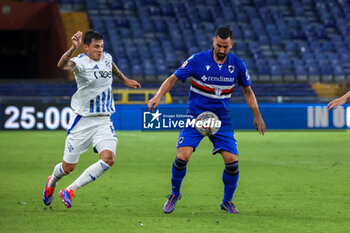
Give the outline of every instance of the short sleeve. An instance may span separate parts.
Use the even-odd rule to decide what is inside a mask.
[[[109,61],[110,62],[114,61],[113,60],[112,56],[110,56],[112,55],[106,52],[104,52],[105,60]]]
[[[82,62],[81,57],[82,56],[78,56],[78,57],[71,58],[70,61],[74,62],[76,64],[75,67],[70,71],[77,72],[81,72],[83,69],[81,62]]]
[[[195,56],[193,55],[184,62],[174,73],[175,76],[183,82],[185,82],[187,78],[193,75],[195,70],[196,63],[195,62]]]
[[[242,61],[239,66],[239,70],[238,83],[239,86],[248,87],[246,86],[251,86],[252,82],[251,84],[251,79],[248,71],[243,61]]]

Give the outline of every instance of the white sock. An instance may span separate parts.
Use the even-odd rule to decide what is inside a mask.
[[[56,165],[53,172],[51,176],[50,182],[49,182],[48,186],[52,188],[56,187],[57,183],[62,177],[66,175],[66,172],[65,174],[62,167],[62,163],[60,163]]]
[[[89,167],[69,186],[66,188],[69,190],[73,189],[75,191],[87,184],[95,180],[99,177],[106,171],[110,168],[110,166],[102,160],[100,160],[93,164]]]

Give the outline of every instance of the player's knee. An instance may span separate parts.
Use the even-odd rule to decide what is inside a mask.
[[[222,156],[225,164],[230,163],[237,161],[238,161],[238,155],[229,153],[223,154],[222,152]]]
[[[76,165],[77,164],[69,164],[65,162],[62,162],[62,168],[65,174],[69,174],[75,169]]]
[[[177,158],[179,158],[180,159],[188,162],[190,158],[193,151],[193,148],[191,147],[180,147],[179,149],[178,147]]]
[[[113,165],[115,161],[115,156],[113,152],[108,150],[105,150],[101,152],[100,155],[101,160],[105,161],[104,162],[110,166],[114,166]]]
[[[239,174],[238,161],[233,161],[235,162],[227,163],[225,164],[225,168],[224,172],[229,175],[234,176],[238,175]]]
[[[185,169],[188,162],[188,161],[183,160],[177,157],[176,158],[173,164],[173,167],[178,170],[183,170]]]
[[[184,161],[188,162],[189,160],[188,161],[188,156],[185,155],[181,153],[182,154],[178,153],[176,158],[177,158]]]
[[[113,165],[115,161],[115,159],[113,158],[108,158],[104,160],[102,160],[110,166],[114,166]]]

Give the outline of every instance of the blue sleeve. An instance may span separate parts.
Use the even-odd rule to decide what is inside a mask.
[[[196,57],[192,56],[186,60],[182,65],[182,66],[177,69],[174,73],[175,76],[183,82],[185,82],[187,78],[193,75],[194,73],[196,64],[195,63],[195,58]]]
[[[248,87],[246,86],[251,86],[252,82],[251,84],[251,79],[248,71],[243,61],[242,61],[239,66],[239,70],[238,83],[239,86]]]

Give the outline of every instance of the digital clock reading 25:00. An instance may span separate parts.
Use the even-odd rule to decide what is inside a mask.
[[[40,104],[32,105],[26,105],[10,104],[8,105],[2,105],[1,118],[1,122],[2,124],[1,129],[6,130],[16,130],[21,129],[28,130],[33,129],[42,130],[49,129],[47,130],[67,129],[69,125],[69,121],[73,116],[73,112],[71,108],[66,105],[38,105]]]

